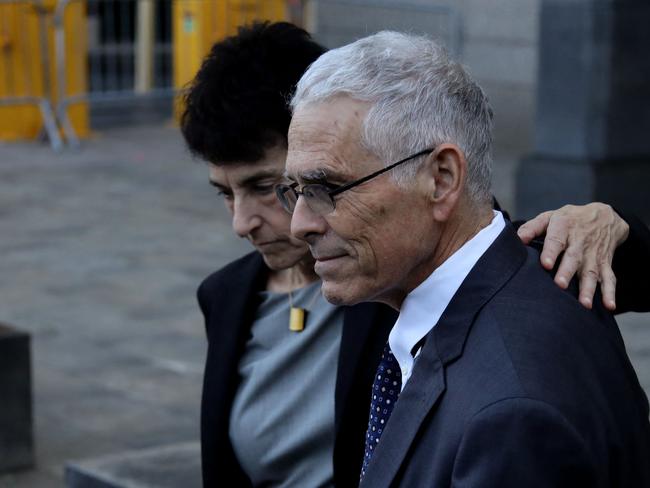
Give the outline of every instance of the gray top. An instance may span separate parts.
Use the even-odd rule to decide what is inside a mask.
[[[229,434],[236,455],[242,467],[256,486],[282,487],[333,487],[334,404],[336,373],[343,319],[343,310],[328,303],[320,294],[320,281],[293,292],[293,306],[309,309],[303,332],[289,331],[289,302],[287,293],[261,292],[262,302],[258,309],[245,350],[238,367],[241,379],[232,407]]]

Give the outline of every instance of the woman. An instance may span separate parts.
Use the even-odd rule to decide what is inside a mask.
[[[285,100],[308,65],[324,51],[307,33],[287,23],[254,25],[240,30],[239,35],[216,44],[200,69],[187,96],[181,128],[191,150],[209,163],[210,182],[218,189],[233,217],[233,230],[257,249],[204,280],[197,296],[205,317],[209,344],[202,407],[202,462],[204,486],[353,486],[357,484],[368,412],[368,395],[376,363],[396,314],[385,305],[365,304],[344,309],[333,307],[322,298],[307,246],[290,235],[290,215],[283,210],[274,193],[274,185],[282,180],[290,115]]]

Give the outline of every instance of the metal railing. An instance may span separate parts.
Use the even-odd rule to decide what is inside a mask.
[[[72,147],[79,145],[78,127],[88,123],[88,108],[119,106],[120,116],[126,110],[135,111],[141,100],[171,101],[200,66],[201,59],[213,42],[236,31],[236,26],[258,18],[280,20],[289,15],[294,22],[298,16],[319,41],[329,47],[336,47],[382,29],[392,29],[426,34],[442,41],[452,53],[459,57],[462,53],[461,16],[455,8],[399,0],[85,0],[0,0],[0,106],[27,104],[36,106],[41,113],[43,130],[55,150],[67,144]],[[10,50],[3,46],[3,24],[9,20],[25,24],[11,27],[25,32],[21,42],[22,53],[7,54]],[[10,20],[1,8],[11,5],[14,10]],[[21,56],[23,60],[37,56],[31,64],[17,61]]]
[[[48,26],[52,16],[52,10],[47,8],[43,0],[0,0],[0,107],[19,106],[34,106],[41,114],[44,135],[48,138],[53,149],[59,150],[63,145],[51,100],[53,91],[51,64],[47,38]],[[35,28],[38,33],[37,39],[27,34]]]
[[[69,117],[69,108],[78,103],[104,104],[141,99],[172,99],[176,91],[172,77],[171,10],[171,0],[59,0],[54,14],[55,42],[58,88],[56,114],[69,144],[74,147],[79,145],[79,140]],[[77,61],[68,56],[70,40],[81,39],[87,47],[86,64],[70,68],[71,63]],[[80,5],[86,6],[86,25],[75,25],[66,30],[65,17],[68,10]]]
[[[57,70],[57,93],[56,115],[70,146],[78,146],[79,140],[69,116],[70,108],[77,104],[86,103],[90,105],[128,103],[134,108],[143,100],[172,101],[187,82],[191,80],[211,45],[222,37],[235,33],[237,26],[256,19],[285,20],[291,2],[279,0],[58,0],[53,20],[55,32],[55,46]],[[70,42],[78,39],[87,45],[87,66],[71,67]],[[86,6],[86,25],[66,25],[66,14],[77,5]]]

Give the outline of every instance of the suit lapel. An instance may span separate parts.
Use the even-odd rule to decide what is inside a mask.
[[[373,456],[363,481],[360,487],[377,488],[390,486],[405,459],[407,453],[424,420],[442,396],[446,388],[444,370],[445,366],[460,356],[475,317],[480,310],[523,264],[526,257],[526,249],[508,223],[505,228],[476,264],[452,299],[437,324],[427,336],[425,344],[414,365],[413,373],[401,394]]]
[[[215,349],[222,361],[226,358],[239,358],[241,347],[245,341],[257,308],[257,292],[264,289],[264,282],[268,273],[261,256],[256,252],[237,274],[233,274],[227,286],[223,286],[218,296],[214,297],[210,309],[211,330],[218,339],[210,341],[210,347]],[[233,361],[226,361],[230,365]],[[232,333],[224,333],[225,330]]]
[[[445,390],[445,385],[442,365],[436,354],[426,354],[422,351],[417,360],[417,366],[414,370],[411,378],[402,392],[373,455],[369,466],[360,487],[377,488],[390,486],[406,455],[424,419]]]

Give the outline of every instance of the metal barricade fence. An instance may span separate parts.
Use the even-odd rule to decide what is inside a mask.
[[[40,108],[41,114],[32,124],[43,125],[53,147],[58,150],[66,140],[71,147],[79,144],[79,132],[89,132],[89,106],[118,104],[134,110],[141,100],[172,100],[192,78],[198,69],[201,61],[213,43],[227,35],[234,34],[239,25],[255,20],[291,20],[288,16],[300,0],[0,0],[0,116],[10,125],[5,107],[30,104]],[[0,121],[0,138],[6,138]],[[23,130],[23,137],[35,135]]]
[[[44,132],[55,150],[61,149],[63,143],[54,114],[51,98],[53,87],[53,73],[48,44],[49,26],[52,16],[51,2],[39,0],[30,1],[18,0],[0,0],[0,134],[9,139],[15,139],[26,133],[34,137]]]
[[[0,0],[0,114],[3,107],[29,104],[39,108],[44,130],[55,150],[63,145],[61,134],[70,146],[79,145],[79,136],[89,131],[89,106],[119,104],[120,110],[135,111],[141,100],[159,100],[172,102],[194,75],[212,44],[225,36],[235,33],[239,25],[255,20],[284,20],[301,21],[326,46],[335,47],[382,29],[402,30],[430,35],[444,42],[450,51],[459,56],[462,49],[460,16],[454,8],[406,1],[374,0]]]
[[[107,104],[145,98],[171,98],[174,94],[174,87],[170,76],[171,54],[171,33],[169,17],[163,15],[169,10],[164,8],[171,1],[134,0],[59,0],[54,16],[55,34],[55,45],[58,88],[56,114],[69,144],[75,146],[80,143],[70,115],[81,104]],[[68,17],[73,9],[84,8],[84,22],[74,24],[67,30]]]
[[[239,25],[255,20],[286,20],[286,0],[59,0],[54,17],[58,90],[56,113],[68,141],[72,145],[78,145],[78,138],[69,115],[78,103],[100,104],[151,99],[172,100],[193,77],[212,44],[227,35],[234,34]],[[70,39],[86,39],[88,65],[70,69],[69,46]],[[73,27],[77,31],[65,32],[67,11],[80,4],[86,5],[87,22]],[[70,91],[70,82],[81,89]]]
[[[136,34],[141,34],[138,30],[136,0],[58,0],[53,20],[55,28],[54,47],[57,70],[57,95],[56,114],[68,142],[72,147],[80,144],[73,120],[74,111],[84,104],[111,103],[143,97],[173,97],[173,85],[164,77],[153,81],[153,70],[165,65],[158,54],[168,48],[166,39],[155,38],[155,5],[153,0],[145,0],[144,16],[147,23],[144,27],[147,38],[147,48],[152,49],[145,61],[149,63],[146,74],[148,78],[136,80]],[[76,9],[83,9],[83,21],[74,23],[66,29],[71,13]],[[138,88],[135,81],[140,83]]]

